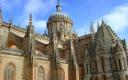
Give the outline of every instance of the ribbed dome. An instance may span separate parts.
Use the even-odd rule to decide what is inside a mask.
[[[50,15],[49,20],[48,18],[48,22],[51,22],[57,20],[64,20],[72,22],[71,18],[68,16],[69,15],[64,12],[63,13],[61,9],[62,9],[61,3],[60,5],[59,1],[56,7],[56,12]]]
[[[53,13],[49,18],[48,21],[60,20],[64,19],[62,20],[72,21],[70,17],[65,13],[63,12],[57,12]]]

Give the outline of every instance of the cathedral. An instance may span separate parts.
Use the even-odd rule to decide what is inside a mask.
[[[3,21],[2,12],[2,10],[0,10],[0,80],[128,80],[128,50],[125,39],[123,40],[119,38],[109,25],[106,24],[104,20],[102,20],[100,24],[97,24],[97,29],[96,33],[91,23],[90,28],[90,33],[82,36],[78,36],[78,34],[74,32],[73,31],[73,22],[70,17],[69,15],[62,11],[62,7],[59,1],[56,6],[56,11],[49,16],[47,23],[47,32],[46,32],[42,35],[38,33],[35,32],[33,23],[32,22],[32,14],[30,14],[27,27],[26,29],[20,27],[13,24],[11,20],[8,22]]]

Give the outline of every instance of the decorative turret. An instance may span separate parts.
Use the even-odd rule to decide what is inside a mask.
[[[29,17],[29,25],[27,27],[27,31],[25,37],[29,37],[32,36],[33,32],[34,34],[34,27],[32,23],[32,14],[30,14]]]
[[[30,14],[29,17],[29,25],[32,25],[32,14]]]
[[[32,80],[31,75],[33,75],[33,66],[35,65],[32,65],[36,63],[34,63],[34,59],[36,51],[35,52],[36,48],[36,45],[34,31],[34,27],[32,23],[32,14],[30,14],[29,17],[28,25],[27,26],[27,30],[25,35],[23,39],[25,39],[23,41],[23,45],[25,46],[23,46],[25,58],[25,64],[28,63],[29,65],[29,68],[27,68],[23,71],[26,73],[22,76],[25,76],[27,80],[28,79],[31,80],[31,78]],[[28,66],[28,65],[24,65],[27,66]]]
[[[34,27],[32,23],[32,14],[30,14],[29,17],[29,25],[27,27],[27,31],[25,35],[25,42],[24,40],[25,43],[23,44],[26,44],[25,49],[25,51],[30,53],[33,54],[35,49],[34,50],[35,46],[34,35]]]

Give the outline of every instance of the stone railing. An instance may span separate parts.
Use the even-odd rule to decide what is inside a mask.
[[[2,49],[2,51],[10,53],[21,54],[19,53],[24,53],[24,51],[18,49],[6,48],[4,49]]]
[[[17,26],[13,24],[10,25],[12,25],[11,28],[14,29],[24,32],[28,31],[27,30],[26,28],[22,28],[21,26]],[[41,34],[37,33],[34,33],[34,36],[37,37],[44,39],[49,40],[48,36],[46,35]],[[2,24],[9,27],[10,23],[4,22]]]
[[[26,29],[21,27],[22,26],[17,26],[13,24],[11,24],[12,26],[10,27],[21,31],[26,32]],[[3,25],[8,26],[10,25],[10,23],[4,22],[3,21]]]
[[[36,57],[44,59],[48,59],[48,55],[44,55],[46,54],[39,52],[34,53],[36,54]]]
[[[48,40],[49,39],[48,36],[39,34],[40,33],[35,33],[35,37],[37,37]]]

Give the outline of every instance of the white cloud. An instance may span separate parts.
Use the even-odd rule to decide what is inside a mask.
[[[15,8],[19,7],[20,10],[21,8],[21,16],[17,18],[16,22],[15,20],[16,24],[20,24],[22,27],[26,28],[26,27],[28,24],[28,17],[31,12],[33,16],[33,22],[35,29],[35,31],[40,32],[44,32],[42,31],[46,29],[46,20],[41,18],[43,17],[42,16],[46,14],[47,14],[48,11],[54,7],[55,9],[56,0],[0,0],[2,5],[1,5],[3,9],[9,12],[14,10]]]
[[[84,25],[81,27],[77,29],[78,35],[79,36],[81,36],[89,33],[90,29],[89,25],[85,24],[87,25]]]
[[[33,21],[34,28],[36,32],[41,33],[46,29],[46,25],[47,21],[45,20],[37,20],[36,18],[32,18],[32,23]],[[23,20],[21,24],[23,28],[27,28],[25,27],[29,24],[28,21],[29,23],[29,18],[27,17],[28,18],[21,19]]]
[[[55,0],[27,0],[29,1],[25,4],[24,9],[24,11],[27,15],[29,13],[36,14],[40,13],[40,15],[47,13],[54,5],[55,7]]]
[[[97,22],[102,20],[97,19],[99,20],[95,20],[93,24],[93,22],[91,22],[88,24],[86,24],[81,27],[77,29],[79,37],[80,36],[87,34],[90,34],[90,27],[92,23],[93,25],[94,30],[96,33],[97,29]]]
[[[52,7],[53,9],[53,5],[54,7],[56,2],[55,0],[28,0],[26,4],[24,5],[24,9],[22,14],[20,18],[19,17],[18,22],[21,22],[21,25],[25,26],[28,25],[28,16],[31,12],[33,16],[33,22],[35,29],[36,32],[43,32],[46,28],[46,20],[42,19],[38,19],[40,18],[44,15],[47,14],[48,10],[49,12]]]
[[[121,32],[127,28],[128,28],[128,4],[124,4],[126,5],[123,5],[116,7],[109,13],[103,17],[104,19],[107,23],[108,24],[117,32]]]
[[[8,10],[9,11],[16,7],[22,6],[21,5],[22,1],[21,3],[22,0],[0,0],[1,5],[4,10]]]
[[[46,21],[44,20],[35,20],[37,21],[33,21],[34,27],[35,25],[36,32],[42,33],[46,28]]]
[[[103,18],[106,23],[111,26],[111,27],[115,32],[120,34],[120,33],[124,32],[122,33],[126,33],[126,31],[128,28],[128,4],[123,4],[125,5],[118,6],[112,9],[113,10],[103,16],[101,16],[101,18],[94,20],[94,27],[96,32],[97,28],[97,22],[101,23],[102,19]],[[88,24],[84,25],[82,26],[84,27],[79,28],[78,31],[79,35],[84,35],[85,34],[85,30],[88,34],[90,30],[90,26],[89,28],[90,25],[86,25]],[[124,34],[127,36],[128,36],[128,34]]]

